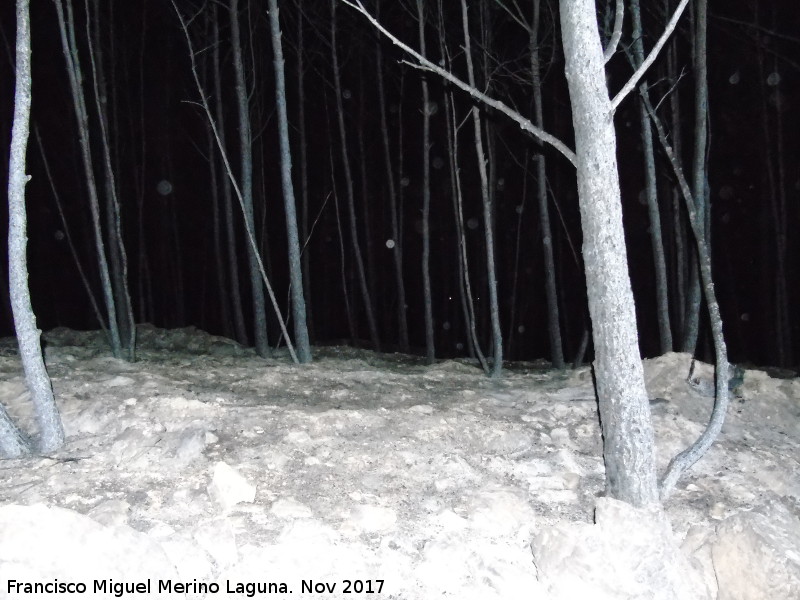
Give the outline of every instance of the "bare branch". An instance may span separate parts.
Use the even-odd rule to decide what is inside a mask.
[[[559,139],[536,126],[530,121],[504,103],[488,96],[479,90],[463,81],[448,71],[431,62],[409,46],[401,41],[378,22],[366,9],[360,0],[338,0],[359,12],[382,34],[417,61],[415,67],[433,72],[467,93],[484,104],[500,112],[515,121],[523,130],[558,150],[571,164],[576,165],[576,157],[574,152]]]
[[[668,39],[676,27],[679,19],[686,7],[689,0],[682,0],[670,20],[667,24],[663,33],[647,57],[644,61],[613,99],[611,102],[611,111],[614,113],[619,105],[625,98],[636,86],[647,70],[655,60]]]
[[[212,115],[197,72],[196,57],[188,30],[188,23],[183,16],[174,0],[170,0],[180,23],[187,45],[191,66],[192,74],[201,100],[200,103],[205,113],[210,125],[224,164],[225,169],[242,211],[246,211],[241,190],[235,178],[217,127]],[[281,331],[286,340],[287,348],[294,363],[300,363],[287,331],[285,321],[281,313],[270,282],[267,276],[261,259],[258,252],[254,252],[260,273],[276,313]],[[251,229],[246,227],[247,238],[253,249],[257,249],[257,245]]]
[[[615,53],[621,38],[624,12],[624,4],[623,0],[616,0],[615,20],[612,35],[604,52],[604,63],[607,63]]]

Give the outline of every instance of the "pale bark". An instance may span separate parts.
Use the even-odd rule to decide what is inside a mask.
[[[578,192],[583,236],[583,253],[596,359],[594,364],[604,447],[607,490],[610,496],[638,506],[659,502],[656,480],[654,436],[641,359],[639,353],[634,302],[630,284],[622,218],[613,112],[606,85],[603,54],[598,33],[594,0],[560,0],[561,25],[576,144]]]
[[[27,216],[25,202],[25,185],[30,178],[26,173],[26,155],[29,130],[32,92],[30,16],[28,0],[16,0],[17,29],[16,34],[16,71],[13,118],[9,160],[8,202],[9,212],[8,252],[9,272],[9,294],[21,361],[39,429],[38,450],[45,453],[53,452],[64,444],[64,432],[52,389],[52,385],[44,363],[40,339],[40,334],[32,308],[28,280],[27,253]],[[0,406],[0,451],[8,458],[30,453],[32,445],[13,424],[5,409]]]
[[[491,370],[481,348],[477,333],[476,322],[464,224],[462,187],[458,154],[459,140],[458,142],[459,124],[452,90],[445,90],[444,98],[445,116],[447,130],[449,167],[451,175],[451,190],[456,230],[456,240],[460,301],[466,329],[466,336],[469,355],[478,360],[484,372],[489,375]],[[446,45],[443,8],[442,0],[438,0],[439,26],[439,41],[440,55],[445,58],[445,65],[450,69],[451,59]]]
[[[294,189],[291,176],[291,152],[289,142],[284,66],[277,0],[268,0],[271,33],[274,56],[276,99],[278,114],[279,133],[281,157],[281,175],[287,230],[293,322],[298,359],[303,363],[311,362],[312,357],[306,321],[306,314],[300,258],[300,249],[297,224]]]
[[[59,28],[63,51],[67,66],[67,70],[78,127],[82,162],[86,179],[96,252],[106,310],[112,351],[115,357],[122,358],[123,354],[117,318],[117,311],[103,237],[98,196],[91,150],[89,132],[89,119],[82,84],[82,76],[74,33],[74,23],[71,0],[66,1],[66,17],[62,0],[54,0],[59,22]]]
[[[502,336],[499,318],[499,308],[497,292],[497,283],[495,267],[492,210],[492,205],[489,192],[480,115],[478,108],[474,106],[471,111],[472,115],[476,154],[481,185],[481,193],[484,223],[484,230],[486,250],[486,270],[492,332],[493,350],[492,377],[499,377],[502,371],[503,351]],[[475,76],[471,54],[471,47],[466,0],[461,0],[462,14],[462,26],[465,46],[465,56],[467,64],[469,86],[475,87]]]
[[[711,257],[703,216],[697,209],[698,202],[693,198],[690,187],[669,144],[662,126],[648,103],[648,111],[658,132],[659,138],[679,183],[696,243],[699,260],[699,270],[708,309],[715,352],[716,370],[715,374],[716,394],[714,407],[705,430],[691,446],[673,458],[669,464],[660,484],[660,494],[663,501],[667,498],[682,474],[705,455],[720,433],[723,425],[729,403],[729,367],[721,317],[713,283]]]
[[[683,0],[652,52],[611,102],[608,93],[594,0],[560,0],[560,8],[567,81],[569,86],[577,151],[573,153],[563,144],[502,103],[489,98],[442,67],[435,65],[393,35],[370,15],[360,0],[340,0],[363,14],[379,31],[416,60],[419,67],[436,73],[481,101],[507,115],[533,135],[556,148],[576,166],[582,227],[584,235],[583,253],[596,356],[595,371],[604,445],[607,491],[611,497],[639,506],[659,503],[656,481],[654,437],[642,365],[639,354],[634,303],[629,278],[622,217],[613,115],[615,107],[637,83],[674,28],[688,0]]]
[[[220,131],[212,116],[211,111],[200,81],[197,69],[196,58],[189,32],[187,22],[178,8],[175,0],[171,0],[171,4],[179,21],[185,39],[190,60],[192,76],[199,95],[199,104],[202,108],[212,128],[214,135],[227,176],[236,195],[240,208],[244,214],[246,209],[242,193],[236,181],[227,153],[220,137]],[[256,265],[261,276],[261,280],[266,288],[282,334],[286,340],[287,349],[294,363],[298,363],[299,361],[289,335],[272,287],[257,249],[256,241],[252,231],[247,229],[247,240],[256,260]]]

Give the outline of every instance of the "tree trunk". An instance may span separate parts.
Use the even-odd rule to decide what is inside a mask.
[[[469,357],[478,359],[484,372],[489,376],[490,370],[478,340],[474,310],[474,303],[470,280],[467,247],[464,229],[463,204],[460,170],[458,155],[458,134],[459,124],[452,90],[446,88],[443,100],[447,135],[448,159],[451,183],[451,191],[455,224],[459,290],[460,300],[465,327],[465,335]],[[450,57],[446,44],[443,0],[438,0],[439,28],[439,40],[440,56],[446,57],[445,64],[451,69]]]
[[[486,273],[492,331],[493,351],[493,359],[491,377],[499,377],[501,373],[503,353],[502,336],[499,317],[499,307],[497,291],[497,282],[495,268],[492,209],[483,143],[480,114],[477,107],[472,107],[472,116],[474,128],[475,144],[481,187],[486,253]],[[461,0],[462,14],[462,25],[465,44],[465,55],[467,63],[468,77],[469,84],[474,87],[476,82],[471,54],[471,48],[466,0]]]
[[[231,31],[236,87],[235,85],[238,109],[241,170],[241,188],[244,211],[245,226],[255,240],[255,229],[253,195],[253,176],[251,123],[249,111],[249,96],[245,79],[238,10],[238,0],[231,0],[230,7]],[[247,248],[253,306],[255,349],[259,356],[266,357],[270,355],[270,349],[268,344],[265,299],[257,255],[257,246],[248,243]]]
[[[560,0],[560,12],[566,68],[575,134],[578,189],[583,237],[583,253],[596,359],[594,364],[601,422],[603,433],[607,491],[611,497],[639,506],[659,502],[656,478],[654,436],[638,345],[635,310],[629,276],[622,217],[613,115],[605,78],[603,53],[597,27],[595,4],[593,0]]]
[[[300,197],[301,208],[300,233],[303,245],[302,256],[303,295],[308,302],[306,306],[307,327],[310,339],[315,339],[310,271],[310,248],[308,247],[310,235],[308,224],[309,210],[309,186],[307,153],[308,145],[306,133],[305,100],[305,77],[304,23],[303,0],[298,0],[297,23],[297,51],[296,64],[297,92],[299,153]]]
[[[284,66],[277,0],[268,1],[273,50],[274,54],[276,101],[278,116],[281,157],[281,176],[286,217],[293,321],[298,358],[302,364],[310,362],[312,358],[306,320],[305,300],[303,294],[303,284],[300,259],[300,248],[298,236],[294,190],[291,177],[291,154],[289,142]]]
[[[672,188],[673,240],[675,257],[673,262],[674,268],[674,287],[675,293],[674,312],[676,327],[676,331],[684,332],[686,323],[686,312],[688,304],[687,295],[687,281],[689,268],[686,256],[687,234],[679,190]],[[677,159],[682,165],[683,149],[681,126],[680,89],[678,85],[677,54],[676,41],[672,40],[666,58],[667,78],[672,90],[669,100],[671,124],[671,132],[673,147]],[[665,0],[665,13],[669,13],[669,0]]]
[[[348,206],[350,231],[356,263],[358,279],[369,327],[371,341],[374,350],[379,351],[380,345],[373,307],[366,280],[365,268],[360,246],[356,218],[353,180],[347,150],[347,143],[342,96],[340,69],[336,44],[336,22],[335,9],[339,0],[331,0],[331,47],[334,77],[334,89],[336,96],[338,124],[345,178]]]
[[[654,123],[662,145],[671,164],[683,195],[689,219],[695,239],[699,262],[699,271],[705,295],[714,346],[716,367],[715,378],[716,393],[714,407],[708,424],[703,432],[691,446],[677,455],[670,461],[661,483],[660,492],[662,500],[667,498],[681,475],[703,456],[711,446],[719,434],[723,425],[729,403],[728,376],[729,369],[726,346],[723,334],[723,326],[714,288],[712,273],[711,256],[707,238],[706,224],[697,209],[697,202],[693,199],[690,187],[668,142],[666,134],[648,100],[645,99],[649,114]]]
[[[237,239],[233,213],[233,201],[230,182],[228,176],[223,176],[221,181],[222,189],[222,207],[223,223],[226,236],[226,253],[230,283],[230,290],[235,336],[235,340],[244,345],[248,345],[248,339],[242,305],[241,288],[238,266],[237,251]],[[226,145],[220,61],[220,42],[218,12],[216,3],[211,3],[213,39],[214,41],[212,54],[214,87],[215,110],[219,143],[222,147],[222,153]]]
[[[707,187],[707,169],[708,104],[706,35],[707,17],[707,0],[697,0],[695,12],[694,45],[695,103],[694,152],[692,174],[692,193],[698,218],[706,231],[705,240],[710,245],[709,213]],[[696,349],[699,328],[700,308],[702,297],[701,278],[699,260],[696,252],[692,252],[690,256],[691,263],[686,323],[684,332],[683,351],[694,354]]]
[[[87,14],[87,39],[94,91],[95,103],[99,123],[105,181],[106,205],[106,232],[109,250],[112,282],[117,312],[116,318],[120,332],[121,343],[125,348],[126,360],[135,361],[136,329],[127,281],[128,277],[128,263],[122,235],[121,212],[114,169],[112,163],[107,110],[107,88],[103,67],[100,32],[99,3],[95,0],[93,15]],[[94,33],[90,29],[90,23],[94,24]],[[86,7],[88,12],[89,7],[87,2]]]
[[[553,252],[553,237],[550,222],[547,193],[546,166],[545,156],[542,150],[536,158],[537,188],[537,199],[540,221],[540,234],[542,241],[545,275],[545,290],[548,319],[547,323],[551,354],[551,360],[554,368],[563,369],[565,365],[560,328],[560,319],[556,286],[555,267]],[[539,28],[540,0],[533,0],[533,19],[530,34],[531,69],[534,106],[534,122],[537,127],[543,128],[543,110],[538,29]],[[537,140],[539,147],[543,146],[541,141]]]
[[[655,282],[657,317],[661,355],[673,351],[673,344],[669,311],[666,263],[664,253],[661,222],[657,191],[655,158],[652,131],[650,121],[644,101],[640,99],[638,103],[645,166],[646,200],[649,214],[651,246],[653,255]],[[643,63],[645,58],[639,0],[631,0],[630,7],[633,26],[633,64],[635,70]],[[648,85],[643,82],[639,88],[641,96],[649,96]]]
[[[435,359],[435,348],[431,282],[430,277],[430,116],[430,105],[428,84],[424,74],[421,79],[423,127],[422,138],[422,166],[423,170],[422,187],[422,241],[423,245],[421,271],[423,290],[426,355],[428,363],[433,363]],[[424,0],[416,0],[420,54],[426,57]]]
[[[84,93],[82,87],[82,78],[76,42],[71,0],[66,2],[67,12],[66,18],[61,0],[55,0],[55,6],[58,14],[59,26],[63,52],[67,63],[67,70],[78,127],[82,161],[85,174],[99,271],[106,308],[112,351],[115,357],[122,358],[123,354],[117,318],[117,311],[103,237],[97,188],[93,167],[89,135],[89,123]]]
[[[409,343],[405,288],[403,274],[402,242],[400,232],[398,213],[398,198],[392,162],[392,158],[386,111],[386,97],[383,74],[383,66],[381,42],[376,40],[376,70],[381,128],[389,201],[391,232],[394,245],[391,249],[395,267],[394,271],[397,296],[397,314],[400,351],[409,353]],[[379,9],[380,4],[376,3],[376,13]]]
[[[64,442],[64,432],[49,377],[43,359],[40,337],[32,307],[28,285],[27,250],[27,217],[25,203],[25,187],[29,177],[25,172],[32,94],[30,17],[28,0],[16,0],[17,31],[16,46],[16,73],[13,122],[9,158],[9,173],[8,192],[9,214],[8,254],[9,264],[9,293],[22,366],[35,411],[40,434],[37,449],[47,454],[60,448]],[[32,448],[23,434],[14,426],[5,410],[0,407],[0,450],[6,457],[26,455]]]

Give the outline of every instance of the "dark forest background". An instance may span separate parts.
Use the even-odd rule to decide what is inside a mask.
[[[485,353],[492,347],[481,194],[470,116],[471,98],[403,61],[406,57],[353,10],[336,0],[336,35],[347,152],[342,154],[331,51],[331,3],[327,0],[279,0],[293,169],[304,262],[309,329],[314,344],[345,340],[371,345],[349,219],[343,159],[352,170],[358,241],[382,350],[402,350],[393,252],[401,244],[410,349],[425,347],[422,262],[423,126],[422,80],[430,87],[430,263],[436,356],[450,357],[470,354],[459,273],[458,225],[453,201],[445,97],[452,91],[459,130],[458,154],[463,198],[463,221],[478,340]],[[232,281],[223,211],[225,177],[192,76],[187,45],[174,6],[167,0],[113,2],[73,0],[77,48],[80,54],[92,136],[100,135],[91,81],[89,38],[107,84],[105,107],[135,322],[171,328],[191,325],[234,338]],[[800,341],[797,228],[800,217],[800,122],[800,10],[795,2],[735,0],[710,3],[708,19],[708,194],[714,274],[731,361],[794,367]],[[566,359],[577,356],[588,324],[574,168],[557,151],[541,146],[505,116],[481,107],[492,211],[500,315],[506,359],[551,359],[544,286],[545,268],[535,191],[537,155],[544,153],[561,333]],[[68,243],[70,238],[96,299],[101,293],[79,138],[54,1],[32,2],[33,72],[32,134],[28,154],[29,271],[31,292],[39,327],[99,328]],[[265,0],[238,0],[253,139],[255,230],[261,256],[284,315],[289,313],[286,223],[281,185],[272,47]],[[470,28],[479,88],[530,117],[533,113],[530,68],[530,0],[470,1]],[[640,118],[636,95],[632,93],[615,114],[627,245],[643,356],[660,354],[649,215],[645,199]],[[223,115],[227,154],[235,176],[241,168],[229,4],[177,1],[177,7],[187,19],[200,76],[214,113]],[[682,139],[680,160],[690,171],[695,119],[694,9],[691,5],[665,50],[647,74],[651,97],[673,140]],[[656,140],[657,190],[669,284],[669,308],[674,350],[681,350],[685,300],[680,291],[692,274],[687,255],[692,246],[673,172]],[[572,127],[555,2],[542,1],[539,36],[544,129],[571,144]],[[439,65],[443,38],[455,73],[466,79],[459,2],[425,0],[426,54]],[[0,3],[3,44],[0,66],[0,176],[6,180],[13,97],[14,2]],[[419,47],[416,0],[380,1],[380,20],[403,41]],[[234,241],[242,308],[248,328],[244,342],[252,345],[252,313],[242,212],[234,201]],[[630,77],[631,27],[627,13],[621,45],[607,67],[612,93]],[[652,48],[676,2],[643,2],[644,45]],[[380,104],[386,111],[400,240],[393,240],[389,177],[385,163]],[[13,335],[4,247],[0,264],[0,335]],[[696,351],[703,358],[714,356],[703,309]],[[93,162],[102,197],[104,176],[100,143],[93,139]],[[611,25],[614,2],[598,1],[598,21]],[[270,344],[282,342],[274,311],[267,309]],[[213,49],[220,58],[221,96],[213,92]],[[301,118],[304,126],[306,169],[300,170]],[[302,60],[302,116],[297,60]],[[379,95],[377,71],[382,71],[385,94]],[[304,170],[308,200],[302,200]],[[374,15],[377,2],[364,2]]]

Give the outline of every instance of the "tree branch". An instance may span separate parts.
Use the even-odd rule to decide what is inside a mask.
[[[413,57],[417,62],[412,65],[416,68],[433,72],[467,93],[484,104],[494,109],[510,118],[518,124],[522,130],[549,144],[565,156],[571,164],[576,165],[576,154],[559,139],[543,130],[502,102],[488,96],[479,90],[463,81],[448,71],[431,62],[409,46],[401,41],[378,22],[366,9],[360,0],[338,0],[346,5],[361,13],[377,30],[394,44]]]
[[[682,0],[675,12],[666,26],[664,31],[648,56],[627,82],[612,100],[611,105],[612,114],[629,93],[634,89],[647,70],[652,64],[676,27],[679,19],[686,7],[689,0]]]
[[[603,55],[604,63],[607,63],[615,53],[621,38],[624,10],[624,4],[623,0],[616,0],[615,20],[612,35],[606,48]]]

